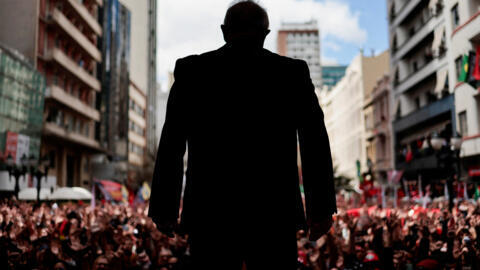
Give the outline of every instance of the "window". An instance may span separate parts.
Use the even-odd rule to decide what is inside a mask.
[[[459,120],[460,130],[461,136],[468,136],[468,128],[467,119],[467,115],[466,111],[464,111],[459,113]]]
[[[84,128],[84,132],[86,137],[90,137],[90,131],[89,127],[90,123],[86,122],[88,123],[85,123]]]
[[[460,23],[460,19],[458,11],[458,3],[454,5],[451,10],[452,26],[452,27],[454,30],[458,27]]]

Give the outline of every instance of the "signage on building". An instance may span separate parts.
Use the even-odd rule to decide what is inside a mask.
[[[16,164],[19,164],[22,157],[24,156],[28,158],[29,154],[30,144],[30,138],[29,136],[8,131],[6,133],[5,150],[4,157],[6,158],[11,155]]]
[[[468,172],[470,177],[476,177],[480,176],[480,166],[473,166],[469,168]]]
[[[10,155],[15,161],[16,159],[17,149],[18,135],[17,133],[11,132],[7,132],[5,148],[5,158],[9,156]]]

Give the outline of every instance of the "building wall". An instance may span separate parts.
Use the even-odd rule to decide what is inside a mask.
[[[356,162],[360,160],[361,168],[361,172],[367,171],[366,135],[364,106],[365,92],[365,86],[370,84],[371,77],[378,78],[383,75],[388,68],[388,61],[384,61],[388,56],[388,52],[384,52],[378,56],[370,57],[363,56],[362,54],[357,55],[347,68],[345,75],[332,90],[324,94],[321,99],[322,105],[325,115],[325,121],[330,140],[334,164],[337,168],[339,174],[343,174],[352,178],[357,178],[357,171]]]
[[[38,24],[39,0],[1,0],[0,17],[0,42],[9,47],[14,48],[27,58],[30,63],[35,66],[36,64],[36,53]],[[16,29],[21,29],[21,31],[16,31]],[[21,15],[19,15],[19,11],[21,11]]]
[[[320,39],[317,21],[313,20],[305,23],[282,23],[281,29],[279,31],[277,41],[277,47],[278,53],[285,56],[303,60],[307,62],[310,70],[310,74],[314,85],[317,89],[321,89],[322,83],[322,72],[320,52]]]
[[[131,37],[130,45],[131,43],[130,66],[130,80],[147,96],[148,83],[149,53],[149,0],[119,0],[131,13]]]

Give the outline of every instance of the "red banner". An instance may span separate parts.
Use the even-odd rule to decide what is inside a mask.
[[[13,159],[15,162],[16,158],[17,149],[18,139],[18,134],[13,132],[9,132],[11,131],[7,132],[6,141],[5,154],[5,158],[6,158],[10,155]]]

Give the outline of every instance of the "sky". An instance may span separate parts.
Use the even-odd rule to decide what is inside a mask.
[[[386,0],[258,0],[257,2],[265,8],[269,15],[271,32],[265,41],[265,47],[276,53],[276,44],[277,32],[282,22],[302,22],[314,19],[318,20],[321,36],[321,56],[322,65],[347,65],[359,52],[363,48],[366,55],[377,54],[388,48],[388,27],[386,9]],[[224,43],[220,28],[226,11],[233,0],[203,0],[199,1],[185,0],[160,0],[158,4],[158,25],[157,29],[158,47],[158,72],[157,76],[164,91],[168,81],[168,72],[173,71],[176,59],[193,54],[199,54],[221,47]]]

